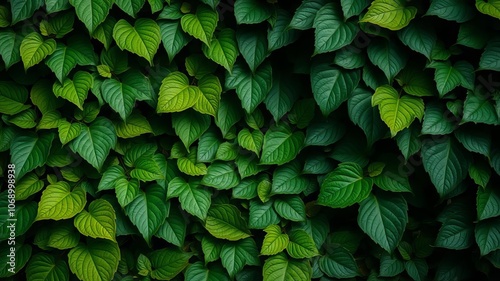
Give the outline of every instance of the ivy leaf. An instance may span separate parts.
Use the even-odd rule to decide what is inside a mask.
[[[244,268],[245,265],[252,265],[256,266],[260,265],[259,254],[255,241],[251,238],[246,238],[235,242],[231,242],[225,243],[222,247],[220,254],[222,264],[227,270],[230,276],[233,277]]]
[[[42,61],[48,56],[52,54],[56,49],[56,42],[54,39],[50,39],[44,40],[42,36],[36,32],[32,32],[25,37],[22,41],[20,47],[20,55],[23,62],[24,67],[25,71],[31,67],[38,64]]]
[[[91,34],[92,34],[101,23],[104,22],[109,13],[114,1],[112,0],[92,0],[88,1],[70,0],[70,4],[74,6],[76,14],[80,20],[83,22]]]
[[[69,280],[69,273],[68,264],[63,259],[59,259],[52,255],[45,253],[39,253],[32,256],[26,268],[26,278],[29,280]]]
[[[84,210],[77,215],[74,220],[74,224],[80,233],[86,236],[94,238],[101,238],[116,241],[116,216],[112,205],[107,201],[103,199],[96,199],[89,204],[88,211]]]
[[[56,81],[53,86],[53,92],[56,97],[61,97],[69,101],[75,105],[82,111],[84,102],[87,98],[88,92],[92,87],[94,82],[93,77],[90,73],[83,71],[79,71],[74,74],[73,79],[65,78],[62,83]]]
[[[202,94],[199,88],[195,86],[191,86],[187,76],[180,72],[176,71],[168,74],[163,80],[161,85],[158,99],[157,112],[158,113],[178,112],[183,111],[195,105]]]
[[[33,133],[27,134],[19,134],[12,140],[10,148],[11,159],[11,163],[15,165],[15,173],[17,181],[20,179],[26,174],[36,168],[44,165],[49,155],[52,145],[54,137],[54,133],[50,133],[37,135]]]
[[[144,58],[149,62],[152,67],[153,63],[153,59],[159,47],[161,40],[160,28],[154,20],[141,18],[141,19],[136,20],[134,26],[130,25],[126,20],[122,19],[116,23],[113,29],[113,37],[118,46],[122,50],[126,50]]]
[[[303,147],[305,136],[301,131],[293,132],[291,130],[288,126],[283,125],[279,126],[273,126],[265,133],[260,164],[269,165],[275,164],[280,165],[289,162],[295,158]]]
[[[232,29],[228,28],[223,28],[217,35],[210,39],[210,43],[202,46],[202,50],[206,57],[210,59],[223,67],[230,72],[231,72],[234,64],[239,53],[235,37],[235,33]]]
[[[211,42],[218,20],[218,13],[205,5],[199,5],[196,9],[196,14],[188,14],[184,15],[181,19],[181,25],[183,30],[190,35],[200,40],[206,45],[210,47]]]
[[[164,189],[158,185],[150,185],[145,191],[141,190],[139,191],[139,195],[129,204],[125,208],[125,214],[129,217],[131,222],[136,226],[148,244],[150,244],[152,236],[156,233],[167,217],[168,211],[168,206],[165,200],[166,195]]]
[[[369,22],[394,31],[399,30],[407,26],[410,22],[416,15],[417,11],[417,8],[410,6],[404,6],[403,2],[398,0],[374,0],[371,4],[367,12],[359,22]]]
[[[265,59],[268,55],[268,47],[266,34],[265,31],[248,28],[241,28],[236,31],[236,38],[238,46],[238,49],[250,68],[252,72],[255,72],[259,66]]]
[[[405,95],[399,98],[399,95],[395,89],[388,85],[384,85],[377,88],[372,98],[372,106],[379,105],[380,116],[390,129],[393,137],[400,131],[409,127],[416,117],[421,120],[424,114],[424,104],[421,98]]]
[[[452,138],[446,138],[439,141],[431,141],[425,142],[422,148],[422,156],[424,167],[427,172],[430,176],[431,180],[440,196],[443,197],[453,191],[462,180],[466,178],[469,165],[469,159],[468,155],[464,153],[457,143]]]
[[[359,208],[358,223],[360,227],[368,236],[385,250],[390,253],[396,248],[402,238],[405,229],[408,222],[408,207],[406,201],[401,195],[392,193],[381,193],[376,196],[371,194],[361,203]]]
[[[159,23],[163,45],[168,55],[170,63],[178,53],[191,41],[191,37],[184,32],[179,21],[163,21],[162,19]]]
[[[68,262],[71,270],[80,280],[111,280],[118,268],[120,257],[120,250],[117,243],[106,240],[99,240],[89,239],[86,244],[81,243],[77,246],[69,251],[68,256]]]
[[[360,80],[360,74],[358,70],[351,71],[329,66],[327,63],[321,63],[313,66],[311,70],[311,84],[314,97],[324,116],[326,116],[338,108],[342,103],[346,101],[358,84]]]
[[[246,238],[250,236],[250,232],[248,229],[246,221],[242,218],[241,213],[234,205],[226,204],[214,204],[210,207],[205,223],[205,227],[208,231],[211,234],[215,237],[221,239],[225,239],[231,241],[235,241],[240,240]]]
[[[111,149],[115,147],[117,140],[116,132],[112,123],[107,119],[103,117],[99,117],[89,125],[91,126],[82,125],[82,129],[80,135],[70,143],[70,148],[98,170],[100,171]]]
[[[344,208],[360,202],[369,196],[372,189],[372,183],[370,179],[363,179],[363,172],[361,166],[355,163],[350,163],[342,163],[333,171],[328,174],[321,185],[321,189],[318,197],[317,204],[327,206],[333,208]]]
[[[266,234],[262,243],[262,247],[260,253],[262,255],[275,255],[285,250],[289,243],[289,236],[286,234],[282,234],[281,228],[277,225],[270,225],[263,230]]]
[[[434,15],[446,20],[451,21],[455,21],[459,23],[465,22],[471,20],[475,15],[475,9],[471,4],[466,1],[458,0],[433,0],[426,14],[427,15]]]
[[[86,204],[86,192],[79,186],[75,187],[72,191],[70,185],[66,182],[61,181],[54,184],[48,185],[47,188],[43,191],[38,208],[36,221],[49,219],[56,220],[68,219],[73,217],[82,211]]]
[[[288,259],[285,253],[281,253],[270,257],[265,261],[262,274],[263,274],[263,281],[286,280],[311,280],[312,276],[312,269],[309,261],[305,259],[303,260]]]
[[[271,17],[271,8],[266,4],[257,0],[240,0],[234,4],[234,13],[238,24],[255,24],[260,23],[266,20]]]
[[[183,210],[201,219],[201,220],[205,220],[207,216],[211,203],[211,194],[208,190],[204,189],[200,186],[199,182],[191,182],[187,183],[182,178],[176,177],[170,181],[168,185],[167,198],[175,197],[179,197],[180,202]]]
[[[207,114],[211,115],[215,117],[218,111],[221,98],[222,88],[218,77],[214,75],[210,74],[205,74],[198,82],[198,87],[200,91],[199,97],[197,101],[193,107],[193,109],[203,114]]]
[[[354,39],[358,33],[359,29],[355,21],[344,21],[344,17],[341,8],[339,4],[329,3],[319,9],[315,17],[313,26],[315,29],[315,54],[319,54],[338,50],[350,44]]]
[[[5,68],[8,69],[13,65],[21,60],[20,49],[21,43],[24,38],[18,34],[11,30],[6,29],[1,31],[0,32],[0,54],[5,64]]]
[[[270,63],[264,63],[252,74],[247,67],[240,64],[236,64],[233,69],[232,73],[226,75],[226,88],[235,89],[238,96],[241,101],[241,104],[247,113],[252,113],[262,101],[264,101],[272,86],[272,69]]]

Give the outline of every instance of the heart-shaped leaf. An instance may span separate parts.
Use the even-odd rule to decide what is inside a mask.
[[[144,58],[153,66],[153,59],[159,47],[161,40],[161,35],[160,28],[153,19],[140,19],[136,20],[134,26],[130,25],[126,20],[122,19],[116,23],[113,29],[113,37],[117,44],[121,50],[126,50]]]

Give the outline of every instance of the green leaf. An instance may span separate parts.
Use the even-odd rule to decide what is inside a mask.
[[[279,215],[283,218],[293,221],[306,221],[306,207],[304,203],[300,197],[296,196],[288,196],[286,197],[279,198],[274,201],[274,208]]]
[[[489,70],[500,71],[500,64],[496,58],[500,52],[500,39],[496,38],[493,39],[488,41],[488,43],[485,48],[480,60],[479,64],[479,68],[482,69]]]
[[[193,107],[195,110],[203,114],[207,114],[211,115],[215,117],[218,111],[221,98],[222,88],[218,77],[214,75],[210,74],[206,74],[198,81],[198,85],[200,92],[199,98]]]
[[[240,105],[241,104],[237,97],[233,95],[225,95],[221,100],[217,114],[215,120],[216,124],[220,129],[224,138],[228,138],[232,126],[236,124],[241,118],[243,114]]]
[[[196,162],[197,149],[191,149],[188,156],[186,157],[182,157],[177,160],[177,165],[180,171],[188,175],[193,176],[201,176],[207,174],[207,168],[205,164]]]
[[[324,6],[328,3],[328,1],[322,0],[304,0],[301,4],[295,11],[295,13],[289,25],[289,28],[297,29],[302,30],[306,30],[312,28],[317,12]]]
[[[145,2],[145,0],[133,0],[129,1],[125,0],[115,0],[115,4],[123,11],[127,13],[129,15],[135,18],[137,14],[142,8]]]
[[[116,216],[112,205],[107,201],[103,199],[96,199],[89,204],[88,211],[84,210],[75,217],[74,222],[75,227],[78,229],[80,233],[86,236],[94,238],[101,238],[116,241]]]
[[[466,1],[458,0],[433,0],[426,14],[427,15],[434,15],[446,20],[451,21],[455,21],[459,23],[465,22],[471,19],[475,16],[475,10],[472,4]]]
[[[471,122],[478,123],[483,123],[487,124],[494,125],[498,124],[499,117],[493,104],[488,98],[483,95],[469,92],[464,103],[463,108],[463,115],[461,123]]]
[[[408,221],[408,208],[406,200],[400,194],[386,193],[381,193],[376,196],[372,194],[370,195],[360,204],[358,218],[358,225],[368,236],[385,250],[390,253],[395,249],[401,240]]]
[[[197,155],[196,160],[199,162],[211,162],[215,160],[215,156],[221,142],[215,130],[208,129],[199,139],[198,144]]]
[[[250,68],[252,72],[255,72],[259,66],[265,59],[268,55],[268,49],[267,38],[266,34],[263,30],[259,30],[248,28],[239,28],[236,33],[236,38],[238,46],[238,49]]]
[[[220,255],[222,264],[227,270],[230,276],[233,277],[244,268],[245,265],[252,265],[256,266],[260,265],[259,254],[255,241],[251,238],[247,238],[235,242],[231,242],[225,243],[222,247]]]
[[[25,71],[31,67],[38,64],[42,61],[48,56],[52,54],[56,49],[56,42],[54,39],[50,39],[44,40],[42,36],[36,32],[32,32],[25,37],[22,41],[20,47],[20,55],[23,62],[24,67]]]
[[[206,189],[202,188],[198,182],[191,182],[187,183],[182,178],[176,177],[169,182],[168,186],[167,197],[169,198],[174,197],[178,197],[181,204],[182,209],[191,214],[203,220],[207,218],[208,211],[210,207],[211,203],[211,193]]]
[[[359,71],[355,71],[343,70],[339,68],[330,66],[326,63],[322,63],[313,66],[311,70],[311,84],[314,97],[324,116],[327,116],[339,107],[342,103],[346,101],[357,86],[360,80],[360,75]]]
[[[158,280],[171,280],[183,270],[188,264],[189,259],[191,256],[191,254],[183,252],[179,250],[174,250],[166,248],[157,250],[149,254],[153,270],[151,273],[151,278]]]
[[[286,254],[282,253],[277,255],[270,257],[266,260],[262,271],[264,281],[270,281],[281,280],[285,281],[298,280],[311,280],[312,274],[312,269],[310,264],[308,260],[304,260],[288,259]]]
[[[211,234],[215,237],[221,239],[225,239],[231,241],[235,241],[240,240],[246,238],[250,236],[250,232],[248,229],[246,221],[242,218],[241,213],[234,205],[226,204],[215,204],[210,207],[205,223],[205,227],[208,231]]]
[[[491,133],[479,127],[462,126],[454,132],[454,134],[458,141],[468,150],[472,152],[479,153],[489,158],[491,148],[492,146]]]
[[[11,159],[11,163],[15,165],[15,169],[16,179],[20,179],[27,173],[38,167],[43,166],[47,160],[52,144],[54,138],[54,134],[50,133],[37,135],[33,133],[28,134],[18,134],[12,141],[10,149]]]
[[[26,88],[13,82],[7,81],[0,81],[0,112],[5,114],[12,115],[19,113],[31,107],[25,104],[28,98],[28,92]]]
[[[217,242],[218,240],[214,238],[209,235],[204,235],[201,242],[201,245],[204,256],[205,264],[206,264],[210,262],[218,260],[220,256],[220,252],[222,248],[222,244]]]
[[[228,281],[230,280],[226,273],[224,272],[222,268],[216,267],[214,266],[206,268],[200,260],[190,265],[185,272],[185,277],[187,280],[198,281]]]
[[[394,31],[399,30],[407,26],[410,22],[416,15],[417,11],[417,8],[410,6],[405,6],[403,2],[398,0],[374,0],[371,4],[367,12],[359,22],[369,22]]]
[[[484,220],[486,219],[500,216],[500,192],[496,189],[492,188],[490,184],[484,188],[478,188],[477,193],[476,201],[477,207],[477,218],[480,220]]]
[[[240,181],[239,174],[235,171],[235,167],[229,163],[225,162],[216,162],[208,167],[207,174],[203,176],[201,183],[206,186],[214,187],[214,188],[219,190],[230,189],[238,185]]]
[[[286,10],[282,9],[276,9],[275,21],[271,28],[268,29],[267,39],[268,43],[268,52],[271,52],[277,50],[294,42],[298,39],[299,34],[296,30],[288,28],[292,17],[290,13]]]
[[[116,111],[125,122],[129,117],[137,101],[151,100],[151,94],[153,91],[148,78],[138,71],[131,70],[124,73],[121,77],[121,82],[115,79],[105,79],[101,86],[102,94],[103,99],[110,105],[112,109]]]
[[[62,100],[57,98],[53,93],[52,89],[53,85],[49,80],[40,80],[34,84],[31,89],[30,94],[30,98],[33,104],[36,105],[42,114],[42,115],[53,111],[62,106],[63,102]],[[15,96],[20,97],[24,94],[19,93]],[[17,108],[15,107],[11,104],[12,108]]]
[[[146,117],[140,114],[136,113],[132,113],[126,121],[114,122],[117,136],[121,138],[133,138],[142,135],[142,134],[153,133],[153,130]]]
[[[329,3],[319,9],[315,17],[313,26],[315,29],[315,54],[319,54],[338,50],[350,44],[354,39],[358,33],[359,29],[355,21],[351,20],[344,21],[344,17],[339,4]]]
[[[440,196],[443,197],[453,191],[463,179],[467,176],[467,172],[469,167],[469,159],[468,155],[464,153],[457,143],[452,138],[445,138],[438,141],[431,141],[425,142],[422,148],[422,158],[424,167],[429,175],[431,180]]]
[[[488,254],[493,251],[500,249],[500,241],[498,238],[500,234],[500,218],[496,218],[487,220],[480,221],[476,226],[475,231],[475,236],[476,242],[479,247],[481,256],[484,256]]]
[[[161,238],[179,247],[182,247],[186,238],[187,224],[183,214],[178,208],[172,208],[169,213],[168,217],[155,235],[156,236]]]
[[[162,41],[164,47],[167,52],[170,61],[172,61],[177,54],[191,41],[191,37],[184,32],[179,21],[163,21],[163,20],[158,23],[160,27]]]
[[[381,277],[392,277],[396,276],[400,274],[404,271],[404,263],[396,257],[392,256],[392,255],[387,253],[383,253],[381,256],[380,261],[380,268],[379,272]]]
[[[329,254],[321,257],[319,261],[319,266],[321,270],[331,277],[338,278],[351,278],[355,277],[359,275],[358,271],[358,267],[356,262],[352,255],[348,250],[343,247],[339,247]]]
[[[73,217],[82,211],[86,203],[86,192],[79,186],[75,187],[72,191],[69,183],[61,181],[47,186],[43,192],[39,203],[36,221],[49,219],[56,220],[68,219]]]
[[[152,67],[153,63],[153,59],[159,47],[161,40],[160,28],[154,20],[141,18],[141,19],[136,20],[134,26],[133,26],[123,19],[119,20],[115,25],[113,29],[113,37],[118,46],[122,50],[126,50],[139,56],[144,58],[149,62]]]
[[[26,268],[26,278],[29,280],[69,280],[69,273],[68,264],[64,260],[54,257],[56,256],[45,253],[38,253],[30,258],[30,260]]]
[[[301,89],[301,85],[297,77],[293,75],[277,73],[278,74],[273,74],[273,79],[272,86],[264,101],[266,108],[270,111],[274,118],[275,122],[277,122],[286,114],[292,109],[293,105],[299,97]]]
[[[145,191],[141,190],[139,191],[139,195],[129,204],[125,208],[125,214],[129,217],[131,222],[136,226],[148,244],[150,244],[152,236],[156,233],[167,217],[168,211],[168,206],[165,200],[166,195],[164,189],[158,185],[150,185]]]
[[[422,99],[406,95],[400,97],[397,91],[389,85],[385,85],[377,88],[374,95],[372,97],[372,106],[379,105],[379,109],[382,120],[385,122],[390,129],[393,137],[400,131],[409,127],[416,117],[421,120],[424,114],[424,104]]]
[[[115,166],[111,166],[106,169],[103,173],[97,189],[100,191],[105,190],[109,190],[115,188],[115,183],[118,179],[126,177],[124,169],[120,166],[116,165]]]
[[[264,138],[264,134],[259,130],[253,130],[251,133],[250,130],[246,128],[245,128],[238,133],[238,144],[242,147],[253,152],[258,155],[256,156],[260,155],[260,150],[261,150]]]
[[[271,9],[269,5],[263,2],[256,0],[240,0],[234,4],[234,12],[236,20],[238,24],[255,24],[260,23],[266,20],[271,17],[272,13]]]
[[[212,39],[218,20],[218,13],[205,5],[198,5],[195,14],[185,14],[181,19],[181,25],[183,30],[190,35],[201,41],[206,45],[210,47]]]
[[[500,1],[495,0],[491,1],[480,0],[476,0],[476,7],[481,13],[500,19]]]
[[[0,31],[0,54],[5,64],[5,68],[8,69],[14,64],[21,60],[20,49],[21,43],[24,38],[18,34],[11,30],[8,29]]]
[[[191,86],[187,76],[180,72],[176,71],[168,74],[163,80],[161,85],[158,99],[157,112],[158,113],[178,112],[183,111],[195,105],[202,94],[200,89],[195,86]]]
[[[28,198],[30,196],[39,192],[44,186],[44,182],[37,177],[35,173],[29,173],[21,179],[16,181],[16,200],[24,200]]]
[[[396,80],[400,86],[402,86],[403,90],[407,93],[411,95],[420,97],[427,96],[434,96],[436,92],[436,86],[431,77],[424,71],[419,67],[410,65],[404,69],[400,72],[396,78]]]
[[[206,57],[210,59],[220,65],[224,67],[227,71],[231,72],[236,59],[239,54],[236,40],[235,33],[232,29],[228,28],[224,28],[215,36],[209,40],[209,44],[202,46],[202,50]]]
[[[453,121],[449,118],[447,110],[444,104],[434,102],[432,103],[428,103],[425,107],[425,112],[422,125],[422,129],[421,133],[424,134],[441,135],[445,135],[453,132],[456,126]]]
[[[272,188],[272,194],[299,194],[307,189],[310,184],[309,180],[305,177],[301,175],[302,167],[298,161],[293,161],[289,163],[275,168],[273,175]]]
[[[436,246],[450,249],[459,250],[469,248],[473,243],[473,238],[474,224],[473,226],[474,215],[473,211],[466,207],[467,205],[465,201],[456,201],[447,206],[445,210],[439,215],[438,220],[442,220],[442,225],[437,235],[435,243]]]
[[[356,89],[353,93],[352,97],[348,101],[348,111],[350,119],[363,130],[367,138],[368,144],[371,144],[385,136],[387,130],[383,124],[380,115],[379,111],[371,106],[372,93],[360,89]]]
[[[86,244],[81,243],[76,247],[70,250],[68,254],[68,262],[71,270],[80,280],[93,280],[100,281],[111,280],[117,270],[120,259],[120,250],[117,243],[106,240],[97,240],[89,239]]]
[[[350,70],[362,67],[365,63],[366,61],[364,53],[360,52],[358,52],[356,48],[352,48],[352,45],[343,48],[339,50],[335,53],[335,57],[334,62],[336,65],[340,66],[345,69],[350,69]]]
[[[62,83],[56,81],[53,86],[53,91],[55,96],[63,98],[69,101],[75,105],[82,111],[84,102],[87,98],[88,92],[92,87],[93,83],[93,78],[91,74],[87,72],[81,71],[77,71],[74,75],[72,80],[65,78]]]
[[[427,263],[425,259],[414,259],[405,262],[405,269],[409,276],[414,280],[418,281],[422,281],[426,279],[428,275],[428,268],[429,270]]]
[[[474,183],[485,189],[489,182],[491,175],[491,170],[488,164],[484,161],[479,161],[475,163],[474,164],[473,162],[469,168],[469,174],[470,178],[474,181]]]
[[[288,126],[282,125],[280,126],[273,126],[265,133],[260,164],[269,165],[276,164],[281,165],[295,159],[301,149],[302,149],[305,137],[303,133],[299,131],[293,133]]]
[[[71,123],[65,120],[60,120],[58,123],[58,128],[59,138],[61,142],[62,145],[66,144],[74,139],[80,135],[82,127],[81,123]]]
[[[435,68],[435,73],[434,80],[436,81],[437,89],[439,93],[440,97],[443,97],[458,86],[459,86],[463,78],[459,71],[448,62],[436,62],[431,65]]]
[[[232,89],[236,89],[236,92],[241,101],[241,105],[245,109],[247,113],[252,113],[262,101],[264,101],[272,86],[272,69],[269,63],[262,64],[253,74],[246,66],[240,64],[236,64],[231,72],[226,75],[226,87]]]
[[[114,1],[112,0],[93,0],[87,1],[69,0],[70,4],[74,6],[76,14],[80,20],[84,23],[86,27],[89,31],[92,34],[100,24],[104,22],[107,17],[112,6]]]
[[[189,148],[194,141],[198,140],[201,136],[210,126],[211,118],[207,115],[201,114],[190,111],[183,111],[183,112],[172,114],[172,124],[177,136],[179,136],[185,147],[189,152]]]
[[[52,70],[60,82],[63,83],[64,79],[76,65],[95,65],[95,59],[92,45],[80,38],[77,37],[72,39],[68,46],[66,46],[59,44],[55,51],[50,56],[46,61],[47,66]]]
[[[140,183],[138,179],[132,179],[128,180],[125,178],[117,178],[114,182],[114,186],[116,194],[117,199],[120,205],[124,208],[129,204],[135,200],[139,194],[139,187]]]
[[[345,127],[337,119],[325,119],[314,123],[309,125],[306,132],[306,136],[304,146],[327,146],[332,144],[338,141],[344,136],[345,132]]]
[[[363,179],[363,172],[361,166],[355,163],[342,163],[333,171],[328,174],[321,184],[321,189],[319,194],[317,204],[327,206],[333,208],[344,208],[360,202],[369,196],[372,189],[372,183],[370,179]]]
[[[396,76],[406,65],[408,57],[406,53],[396,41],[380,39],[381,40],[375,40],[369,44],[367,51],[369,59],[372,63],[380,68],[384,73],[387,79],[391,83]]]
[[[262,255],[275,255],[285,250],[289,243],[289,237],[287,234],[283,234],[281,228],[277,225],[270,225],[263,230],[266,234],[262,243],[262,247],[260,253]]]
[[[313,240],[311,236],[305,231],[301,229],[297,229],[290,232],[289,237],[289,243],[286,249],[288,253],[291,257],[299,259],[304,258],[311,258],[315,256],[320,255]]]
[[[429,59],[431,58],[432,51],[437,40],[437,36],[434,30],[431,25],[426,22],[413,22],[408,26],[399,32],[398,31],[398,36],[403,43],[411,49],[424,55]]]
[[[70,148],[98,170],[100,171],[111,149],[115,147],[117,139],[113,124],[107,119],[103,117],[99,117],[88,126],[82,125],[82,129],[80,135],[70,143]]]
[[[280,219],[275,211],[273,207],[273,201],[271,200],[263,203],[259,200],[250,200],[249,224],[249,228],[256,229],[263,229],[273,224],[278,224],[280,221]],[[254,187],[257,189],[257,186]]]
[[[13,1],[11,4],[11,9],[12,21],[11,25],[13,25],[19,22],[29,18],[44,4],[44,0],[22,0],[20,1]]]

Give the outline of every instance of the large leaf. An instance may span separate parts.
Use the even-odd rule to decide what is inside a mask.
[[[230,276],[234,276],[243,269],[245,265],[252,265],[256,266],[260,265],[260,261],[258,257],[259,253],[255,241],[251,238],[245,238],[247,239],[240,240],[236,242],[231,242],[225,243],[222,247],[220,255],[222,264],[227,270]]]
[[[476,3],[476,8],[482,13],[500,19],[500,1],[496,0],[490,1],[481,0],[477,0]]]
[[[259,30],[247,28],[240,28],[236,33],[236,38],[238,46],[238,49],[252,71],[255,72],[259,66],[264,60],[268,56],[267,43],[267,38],[265,32]]]
[[[192,255],[190,253],[182,252],[179,250],[174,250],[167,248],[157,250],[149,254],[150,259],[152,268],[151,277],[157,280],[171,280],[183,270],[188,264],[189,259]]]
[[[408,207],[405,199],[401,195],[395,194],[381,193],[376,195],[370,194],[360,205],[358,219],[358,224],[363,231],[374,241],[378,244],[385,250],[390,253],[397,247],[402,237],[408,221]]]
[[[70,250],[68,254],[68,262],[71,270],[80,280],[90,280],[103,281],[112,280],[113,277],[118,268],[118,266],[121,256],[119,247],[115,242],[104,240],[97,240],[89,239],[86,244],[81,243],[76,247]]]
[[[379,106],[380,115],[383,120],[391,130],[391,135],[394,136],[400,131],[409,127],[415,118],[421,120],[424,114],[424,104],[422,99],[407,95],[400,97],[397,91],[389,85],[385,85],[377,88],[374,95],[372,97],[372,106]]]
[[[29,280],[69,280],[69,271],[67,262],[62,259],[59,259],[52,255],[45,253],[40,253],[31,257],[30,261],[26,268],[26,278]]]
[[[167,217],[168,211],[168,206],[165,200],[166,195],[164,189],[158,185],[151,185],[144,191],[139,191],[139,195],[129,204],[125,208],[125,212],[132,222],[138,229],[148,244],[150,244],[152,236],[156,233]]]
[[[351,278],[355,277],[359,275],[358,271],[358,267],[354,258],[350,252],[343,247],[335,249],[332,253],[321,257],[319,261],[319,268],[329,276],[336,278]]]
[[[417,8],[410,6],[405,6],[402,1],[396,0],[376,0],[371,3],[367,13],[366,13],[361,20],[361,22],[367,22],[372,23],[391,30],[398,30],[406,27],[415,16],[417,12]]]
[[[402,42],[413,50],[420,53],[424,55],[429,59],[430,59],[434,46],[437,40],[437,36],[431,25],[426,22],[414,22],[399,32],[398,35]]]
[[[310,264],[308,260],[302,260],[288,259],[286,255],[282,253],[277,255],[270,257],[265,261],[262,274],[263,274],[263,281],[280,281],[303,280],[311,280],[312,274],[312,269]]]
[[[301,132],[292,132],[288,126],[274,126],[265,133],[260,163],[269,165],[272,164],[276,164],[281,165],[294,159],[302,148],[303,146],[305,135]]]
[[[160,89],[158,100],[157,111],[158,113],[177,112],[183,111],[195,105],[202,94],[199,88],[195,86],[191,86],[187,77],[185,74],[176,71],[169,74],[163,79]]]
[[[203,114],[208,114],[216,117],[219,107],[221,98],[222,87],[218,77],[214,75],[210,74],[206,74],[198,81],[198,85],[201,94],[193,107],[195,110]]]
[[[324,6],[328,3],[328,1],[322,0],[304,0],[301,4],[295,11],[295,13],[289,25],[290,29],[291,28],[302,30],[306,30],[312,28],[317,12]]]
[[[195,216],[202,220],[206,219],[211,203],[211,193],[206,189],[202,188],[198,182],[190,182],[188,183],[178,177],[171,180],[168,185],[167,197],[178,197],[182,207],[182,209]]]
[[[499,71],[500,71],[500,63],[495,59],[500,53],[500,41],[497,37],[493,39],[488,41],[488,43],[485,48],[480,60],[479,65],[480,69]]]
[[[185,111],[183,112],[177,113],[172,116],[172,124],[177,136],[179,136],[185,147],[189,152],[189,148],[194,141],[198,140],[205,131],[209,128],[211,120],[209,116],[189,111]]]
[[[342,163],[333,171],[329,173],[323,181],[320,192],[318,196],[318,204],[335,208],[344,208],[360,202],[369,196],[372,188],[372,183],[370,179],[364,179],[362,169],[357,163]]]
[[[301,229],[293,230],[289,235],[289,241],[288,245],[286,249],[288,253],[291,257],[299,259],[302,258],[311,258],[320,254],[317,249],[314,241],[312,237],[305,231]]]
[[[113,4],[114,0],[92,0],[88,1],[70,0],[71,5],[75,6],[75,12],[78,17],[86,26],[90,33],[94,33],[97,27],[106,19]]]
[[[55,82],[53,86],[53,92],[56,97],[60,97],[69,101],[75,105],[82,111],[84,102],[87,98],[88,92],[92,87],[94,82],[91,74],[87,72],[81,71],[77,71],[73,76],[73,80],[66,78],[61,82]]]
[[[14,64],[21,60],[20,49],[21,44],[23,37],[11,30],[4,30],[0,31],[0,54],[5,64],[6,69],[10,68]]]
[[[70,143],[70,148],[77,153],[95,168],[100,171],[112,147],[113,149],[117,141],[116,133],[113,124],[109,120],[104,117],[99,117],[88,126],[84,125],[79,136]]]
[[[313,66],[311,70],[311,84],[314,97],[323,114],[324,115],[328,115],[339,107],[342,103],[346,101],[358,84],[360,80],[360,73],[356,70],[351,71],[329,66],[327,63],[321,63]]]
[[[272,11],[270,7],[266,3],[256,0],[239,0],[234,5],[234,13],[238,24],[255,24],[260,23],[271,17]]]
[[[40,34],[34,32],[27,35],[22,41],[20,47],[20,55],[23,62],[24,68],[26,70],[35,65],[39,63],[49,55],[51,55],[56,49],[56,42],[54,39],[50,39],[44,40]]]
[[[493,186],[489,185],[484,188],[478,188],[477,193],[476,201],[477,209],[477,219],[482,220],[495,217],[500,216],[500,193],[497,189],[491,188]]]
[[[498,238],[500,234],[500,218],[496,218],[482,221],[477,224],[475,230],[475,234],[476,242],[478,245],[480,250],[481,256],[487,255],[489,253],[496,250],[500,249],[500,241]]]
[[[163,45],[168,55],[170,61],[172,61],[177,54],[181,51],[181,49],[187,45],[191,39],[182,29],[180,22],[176,21],[159,21],[159,23]]]
[[[371,106],[372,94],[367,91],[359,89],[357,89],[353,92],[353,96],[348,100],[348,110],[349,116],[352,122],[360,127],[364,132],[367,138],[368,144],[372,144],[376,141],[380,139],[385,135],[387,130],[384,125],[380,116],[379,111]]]
[[[188,14],[184,15],[181,19],[181,24],[182,28],[185,32],[198,39],[210,47],[213,34],[217,25],[218,19],[218,13],[214,11],[206,5],[199,5],[196,9],[196,14]]]
[[[43,166],[47,160],[52,144],[54,137],[54,133],[49,133],[37,135],[33,133],[29,134],[20,134],[13,139],[10,147],[11,163],[15,165],[15,175],[18,180],[22,178],[27,173],[38,167]]]
[[[260,253],[262,255],[275,255],[285,250],[289,243],[289,237],[287,233],[283,234],[281,228],[277,225],[270,225],[263,230],[266,234],[262,243],[262,247]]]
[[[202,50],[206,57],[212,60],[223,67],[230,72],[232,69],[238,55],[239,54],[234,31],[230,28],[226,28],[221,30],[218,34],[211,39],[209,45],[203,45]]]
[[[468,248],[473,244],[474,230],[473,219],[474,221],[474,212],[467,207],[466,201],[456,201],[447,206],[445,210],[439,215],[438,220],[442,220],[442,225],[437,235],[435,243],[436,246],[456,250],[462,250]]]
[[[161,38],[160,28],[153,19],[137,19],[133,27],[126,20],[122,19],[115,24],[113,31],[113,38],[121,50],[126,50],[136,54],[144,58],[153,66],[153,59],[159,47]]]
[[[92,45],[85,41],[80,37],[72,37],[72,39],[67,46],[59,44],[55,51],[50,56],[46,61],[47,66],[53,71],[60,82],[62,83],[64,79],[76,65],[95,65],[95,57]]]
[[[391,83],[396,76],[406,65],[408,57],[405,51],[394,40],[388,41],[390,40],[378,39],[380,40],[375,40],[369,44],[367,53],[369,58],[372,63],[380,68],[384,73],[387,79]]]
[[[229,189],[234,187],[238,185],[240,181],[240,177],[236,171],[236,167],[235,167],[230,164],[226,162],[216,162],[208,167],[207,174],[203,176],[201,183],[206,186],[210,186],[220,190]]]
[[[29,18],[33,15],[35,11],[39,9],[44,4],[44,0],[22,0],[18,1],[13,1],[11,4],[12,25]]]
[[[466,178],[469,165],[469,160],[468,155],[464,153],[459,145],[451,138],[448,137],[441,140],[425,142],[422,148],[422,156],[424,168],[430,176],[430,178],[440,196],[443,197],[453,191],[462,180]]]
[[[74,224],[81,234],[94,238],[102,238],[114,241],[116,240],[116,216],[112,205],[107,201],[103,199],[96,199],[89,204],[88,211],[83,211],[76,216],[74,220]]]
[[[427,15],[434,15],[446,20],[453,21],[460,23],[465,22],[471,19],[475,15],[475,11],[474,6],[466,1],[458,0],[433,0],[426,14]]]
[[[83,209],[87,201],[86,198],[86,192],[80,187],[75,187],[72,191],[70,185],[66,182],[61,181],[50,185],[43,191],[38,208],[37,216],[36,220],[45,220],[49,219],[56,220],[69,219],[80,213]]]
[[[235,241],[243,239],[249,237],[250,233],[248,229],[246,221],[242,218],[241,213],[234,205],[226,204],[215,204],[210,207],[205,223],[205,228],[215,237],[221,239],[225,239],[231,241]]]
[[[350,20],[344,21],[344,17],[341,8],[339,4],[330,3],[325,5],[317,11],[314,21],[313,27],[315,28],[315,53],[317,54],[334,51],[338,50],[350,44],[354,39],[358,33],[359,29],[355,21]]]

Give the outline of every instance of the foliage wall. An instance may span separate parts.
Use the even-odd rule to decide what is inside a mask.
[[[302,1],[224,0],[14,0],[0,2],[0,164],[3,180],[0,209],[0,277],[4,280],[218,280],[498,280],[500,256],[500,93],[500,0],[466,0],[306,0]],[[8,203],[15,192],[16,229],[11,238]],[[9,264],[11,241],[15,242],[15,271]]]

